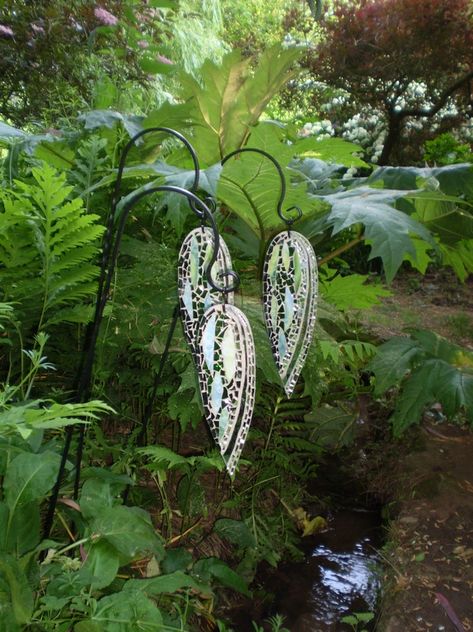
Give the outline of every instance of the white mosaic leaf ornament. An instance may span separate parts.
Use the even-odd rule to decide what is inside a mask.
[[[219,448],[229,473],[233,476],[246,440],[254,408],[255,392],[256,363],[254,341],[248,320],[241,310],[230,304],[216,304],[206,311],[202,319],[196,344],[197,352],[196,356],[200,387],[206,419],[213,437]],[[206,354],[208,350],[206,333],[213,322],[210,328],[214,330],[214,352],[213,362],[209,364]]]
[[[318,279],[316,256],[310,243],[302,234],[292,231],[284,231],[272,239],[267,250],[263,270],[263,288],[264,316],[274,358],[287,396],[291,396],[306,359],[313,335],[316,318]]]
[[[199,323],[206,310],[213,305],[223,301],[223,295],[211,286],[206,276],[207,268],[212,257],[214,240],[212,229],[205,227],[200,227],[193,230],[187,235],[182,244],[179,255],[178,278],[178,289],[181,318],[186,338],[195,356],[196,350],[196,339]],[[224,287],[230,282],[226,276],[219,275],[227,270],[231,270],[231,258],[225,242],[220,237],[220,245],[217,259],[212,269],[212,277],[217,284]],[[233,292],[229,292],[226,297],[227,302],[233,305],[234,297]]]

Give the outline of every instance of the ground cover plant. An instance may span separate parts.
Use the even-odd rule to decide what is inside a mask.
[[[0,630],[74,630],[78,632],[152,630],[226,629],[225,613],[235,594],[263,600],[255,572],[262,561],[274,566],[287,554],[298,556],[297,539],[324,527],[323,518],[307,513],[305,483],[316,475],[319,457],[325,449],[344,445],[354,438],[362,395],[382,398],[388,389],[400,389],[392,424],[395,435],[418,422],[425,407],[440,400],[448,416],[471,414],[473,386],[471,353],[422,330],[381,345],[354,323],[352,309],[366,309],[390,293],[387,285],[405,265],[424,273],[429,264],[450,266],[463,281],[473,269],[473,169],[468,163],[429,167],[371,168],[360,156],[360,147],[337,138],[302,137],[296,125],[266,120],[263,113],[279,90],[296,76],[302,49],[275,45],[262,52],[257,63],[236,51],[224,55],[220,64],[207,60],[198,72],[175,68],[174,99],[139,114],[106,108],[86,111],[53,134],[16,128],[11,120],[0,123],[1,163],[0,222],[0,365],[2,388],[0,416],[0,532]],[[188,209],[176,195],[155,196],[137,205],[128,224],[99,342],[91,402],[71,403],[86,325],[92,316],[103,227],[122,147],[137,130],[167,124],[189,136],[202,164],[200,195],[216,199],[216,219],[236,259],[243,290],[237,300],[249,318],[256,338],[258,361],[256,414],[237,478],[231,482],[206,432],[194,366],[181,331],[176,332],[143,447],[137,444],[176,300],[175,271],[181,236],[193,225]],[[259,280],[266,241],[283,227],[275,209],[280,185],[276,170],[264,157],[247,153],[221,167],[223,156],[243,146],[265,150],[278,158],[288,183],[286,207],[300,206],[304,217],[295,227],[314,243],[319,259],[321,288],[316,338],[294,398],[285,400],[266,339],[260,302]],[[163,183],[189,187],[193,176],[189,157],[165,136],[153,135],[133,149],[124,176],[124,205],[131,194]],[[41,536],[41,520],[55,480],[66,425],[86,424],[86,454],[80,494],[73,498],[74,462],[68,461],[52,533],[46,541]],[[425,366],[433,368],[428,390],[424,388]],[[368,274],[368,259],[378,263],[378,275]],[[275,617],[273,630],[285,624]]]

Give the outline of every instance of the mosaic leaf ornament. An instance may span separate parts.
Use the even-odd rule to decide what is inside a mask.
[[[264,316],[274,358],[287,396],[290,397],[303,367],[312,340],[316,317],[318,278],[315,254],[309,241],[299,233],[291,231],[284,231],[272,239],[267,250],[263,270],[263,290]]]
[[[216,303],[221,303],[223,299],[222,295],[209,284],[206,274],[208,265],[212,258],[214,239],[212,230],[206,227],[201,227],[193,230],[187,235],[181,247],[179,255],[178,278],[178,289],[181,318],[186,338],[194,354],[196,353],[196,339],[199,323],[206,310]],[[218,275],[231,268],[231,258],[225,242],[220,237],[220,245],[217,259],[212,269],[212,278],[224,287],[228,277]],[[233,304],[233,292],[229,292],[226,297],[226,302]]]
[[[230,304],[216,304],[205,312],[200,324],[197,343],[197,361],[200,387],[206,419],[213,437],[219,448],[229,473],[233,477],[249,430],[254,406],[256,365],[254,341],[248,320],[242,311]]]

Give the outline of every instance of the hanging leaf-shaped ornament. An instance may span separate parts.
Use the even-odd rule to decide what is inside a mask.
[[[286,394],[290,397],[303,367],[312,340],[316,317],[318,281],[316,258],[310,242],[301,234],[293,231],[284,231],[272,239],[267,250],[263,270],[263,295],[265,320],[273,354]]]
[[[230,304],[216,304],[207,310],[201,320],[196,343],[197,353],[197,366],[205,416],[213,437],[219,448],[229,473],[233,476],[249,430],[254,406],[256,365],[254,341],[248,320],[241,310]]]
[[[201,227],[193,230],[187,235],[180,249],[178,269],[178,288],[181,317],[186,338],[194,354],[196,353],[196,339],[199,322],[206,310],[214,304],[221,303],[223,299],[222,294],[213,288],[207,280],[207,268],[212,258],[214,247],[214,238],[212,230],[206,227]],[[220,237],[220,245],[217,259],[212,269],[212,277],[217,284],[225,286],[229,282],[227,276],[219,276],[224,272],[231,269],[231,258],[225,242]],[[228,303],[233,304],[233,292],[229,292],[225,298]]]

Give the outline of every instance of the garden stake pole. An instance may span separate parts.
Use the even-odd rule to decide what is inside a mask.
[[[152,391],[147,403],[144,411],[141,430],[138,436],[138,444],[143,446],[146,437],[149,420],[150,420],[152,413],[154,401],[156,397],[158,387],[161,381],[164,369],[169,353],[170,347],[179,316],[180,311],[179,304],[174,307],[172,319],[164,349],[159,364],[158,370],[155,374]]]
[[[76,392],[76,401],[84,401],[90,393],[90,385],[96,344],[101,321],[108,296],[125,222],[123,216],[127,217],[131,209],[144,195],[137,196],[128,203],[123,211],[122,219],[114,239],[113,230],[117,213],[118,199],[126,157],[130,149],[139,137],[151,132],[164,132],[169,133],[183,142],[191,154],[195,170],[195,175],[192,187],[197,189],[200,171],[197,157],[195,151],[185,137],[171,129],[158,127],[141,131],[131,139],[125,148],[121,158],[105,235],[103,245],[101,267],[94,319],[87,331],[84,344],[83,357],[83,362],[80,368]],[[65,440],[56,482],[51,495],[44,525],[43,534],[44,538],[49,537],[54,517],[54,513],[75,427],[71,426],[66,429]],[[169,191],[184,195],[188,199],[191,209],[200,219],[209,221],[215,237],[215,243],[218,247],[219,235],[211,213],[207,206],[192,192],[176,187],[168,187],[164,185],[143,193],[154,193],[164,191]],[[81,460],[83,449],[83,429],[81,429],[78,454]],[[207,274],[209,282],[213,284],[210,270],[216,259],[216,255],[209,263]],[[76,471],[76,480],[74,486],[74,495],[77,496],[79,475]],[[80,461],[78,457],[77,464],[80,470]]]
[[[104,281],[102,302],[98,306],[101,310],[102,315],[111,285],[116,263],[118,257],[121,239],[129,215],[134,206],[147,196],[162,192],[176,193],[184,196],[192,203],[191,208],[198,217],[209,224],[213,234],[214,244],[214,250],[206,270],[207,281],[217,292],[225,292],[227,288],[219,286],[212,277],[211,270],[217,259],[219,249],[220,239],[215,220],[208,206],[193,193],[183,188],[171,185],[161,185],[138,193],[125,204],[119,219],[115,240],[110,256],[110,264]],[[80,479],[80,465],[82,460],[84,437],[84,429],[81,428],[77,453],[74,489],[74,499],[77,499]],[[94,357],[95,347],[98,334],[98,328],[93,339],[94,344],[90,356],[90,374]],[[90,377],[88,383],[84,383],[84,397],[89,395],[90,389]],[[228,275],[233,274],[228,271]]]

